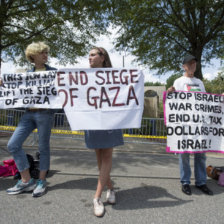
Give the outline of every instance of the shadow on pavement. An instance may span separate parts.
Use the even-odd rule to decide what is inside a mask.
[[[48,187],[48,191],[51,191],[61,189],[73,189],[90,190],[95,190],[96,188],[98,178],[97,177],[95,178],[84,178],[76,180],[73,180],[51,186]]]
[[[117,192],[117,203],[113,208],[117,210],[132,210],[149,208],[166,207],[178,206],[179,205],[191,202],[194,200],[190,199],[191,200],[185,200],[178,198],[167,192],[167,190],[161,187],[155,186],[150,186],[142,184],[142,186],[140,187],[135,188],[126,190],[122,190]]]
[[[116,189],[117,200],[117,204],[113,206],[113,209],[122,210],[131,210],[148,208],[165,207],[177,206],[186,203],[192,202],[194,200],[183,200],[174,196],[166,191],[168,190],[161,187],[154,186],[150,186],[142,184],[142,186],[136,188],[125,190],[120,190]],[[60,189],[72,189],[91,190],[95,190],[97,183],[97,178],[85,178],[77,180],[73,180],[51,186],[48,187],[48,191],[52,191]]]
[[[171,166],[175,166],[178,162],[177,156],[170,154],[159,155],[142,153],[120,152],[114,152],[113,155],[113,167],[121,171],[127,171],[127,169],[126,164],[131,165],[136,167],[140,165],[143,166],[150,166],[150,167],[155,165],[162,166],[166,166],[170,165]],[[74,167],[74,168],[83,166],[87,169],[94,167],[97,165],[95,153],[95,151],[79,150],[67,150],[65,153],[63,150],[59,151],[55,150],[54,152],[52,149],[52,155],[53,153],[54,157],[51,161],[52,164],[58,164],[59,166],[62,164],[66,164],[66,166],[70,167]]]
[[[207,183],[206,183],[210,190],[211,189],[213,191],[214,195],[216,195],[224,193],[224,187],[218,185],[217,181],[212,179],[207,179]],[[204,194],[201,190],[197,188],[193,185],[192,186],[191,184],[192,194],[197,195],[204,195]],[[207,197],[212,197],[210,196],[209,196]]]

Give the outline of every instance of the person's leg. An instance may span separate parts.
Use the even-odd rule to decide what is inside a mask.
[[[21,178],[23,182],[28,182],[30,179],[29,167],[29,163],[25,152],[23,151],[22,146],[23,143],[29,135],[35,128],[35,125],[32,119],[32,115],[28,112],[26,112],[21,119],[16,129],[10,139],[7,146],[10,153],[13,157],[15,161],[17,167],[21,175]]]
[[[195,185],[200,186],[206,184],[206,178],[207,180],[206,174],[207,176],[206,171],[206,157],[205,153],[198,153],[194,154],[194,165],[195,181]]]
[[[46,176],[48,169],[49,171],[50,163],[50,140],[51,130],[53,122],[53,117],[54,117],[53,113],[50,112],[52,111],[42,111],[35,114],[35,120],[37,127],[38,131],[39,145],[40,161],[40,165],[39,170],[40,168],[39,180],[38,180],[35,188],[32,195],[34,197],[39,197],[45,194],[46,192],[47,187]]]
[[[35,181],[31,178],[29,170],[29,163],[27,157],[25,153],[22,149],[22,145],[25,140],[29,135],[35,127],[35,125],[32,119],[32,114],[31,114],[27,112],[24,115],[21,119],[18,125],[18,126],[10,139],[7,146],[10,153],[12,154],[18,169],[21,175],[21,178],[14,187],[7,189],[7,193],[10,194],[17,194],[21,193],[25,191],[30,191],[34,189],[35,185]]]
[[[191,173],[190,162],[190,157],[189,159],[190,155],[187,153],[182,153],[184,154],[179,154],[179,160],[180,176],[180,180],[183,185],[186,184],[190,184]]]
[[[99,177],[98,181],[97,188],[94,198],[100,198],[103,190],[109,179],[110,175],[110,173],[112,165],[112,156],[113,148],[110,148],[106,149],[98,149],[95,151],[100,150],[101,158],[102,159],[101,166],[99,172]]]
[[[100,171],[102,164],[102,155],[101,150],[95,150],[96,154],[97,162],[98,166],[98,170]],[[112,181],[111,180],[110,175],[106,184],[107,188],[111,190],[113,189]]]
[[[182,184],[182,192],[188,195],[191,195],[190,180],[191,176],[190,159],[190,155],[187,153],[183,153],[185,154],[180,154],[179,157],[180,174],[180,180]]]
[[[206,182],[207,177],[206,168],[206,157],[205,153],[196,153],[194,156],[194,166],[195,180],[195,184],[197,188],[198,188],[204,193],[208,195],[213,195],[213,192],[207,187]]]
[[[99,172],[100,171],[102,159],[101,156],[101,150],[95,150],[96,154],[97,162]]]
[[[50,164],[50,140],[51,130],[53,122],[53,117],[54,117],[53,113],[52,113],[48,111],[42,111],[44,112],[40,112],[36,113],[35,119],[37,128],[38,130],[39,145],[40,161],[40,174],[39,179],[45,180],[47,171],[49,170]]]
[[[115,192],[113,189],[113,187],[112,182],[109,174],[108,180],[106,184],[108,191],[107,189],[106,196],[106,201],[110,204],[114,204],[116,203],[116,199]],[[102,164],[102,155],[101,150],[96,150],[96,154],[98,166],[99,171],[100,171]]]
[[[97,155],[98,160],[102,162],[98,164],[99,170],[99,175],[97,187],[94,197],[93,201],[94,209],[94,214],[99,217],[103,216],[105,211],[104,206],[101,200],[101,195],[104,188],[107,184],[110,177],[110,173],[112,164],[112,156],[113,148],[109,148],[107,149],[97,149],[95,150]]]

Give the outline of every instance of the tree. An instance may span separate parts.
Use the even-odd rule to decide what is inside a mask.
[[[224,93],[224,74],[221,72],[219,72],[217,77],[210,81],[206,79],[204,80],[203,81],[205,86],[206,92],[216,94],[220,94]]]
[[[145,81],[144,86],[164,86],[164,84],[157,81],[158,82],[146,82]]]
[[[221,66],[219,73],[218,71],[218,76],[211,80],[212,81],[205,79],[203,80],[205,87],[206,91],[210,93],[219,94],[223,94],[224,92],[224,67],[222,64],[222,68]],[[222,56],[221,59],[224,60],[224,56]]]
[[[173,74],[175,75],[171,75],[166,81],[166,89],[167,89],[172,86],[173,86],[174,81],[178,78],[182,76],[182,74]]]
[[[51,55],[58,58],[62,64],[70,63],[74,65],[78,56],[84,56],[87,52],[88,48],[96,39],[102,33],[106,32],[107,23],[106,14],[106,5],[104,1],[100,0],[84,0],[86,1],[78,0],[74,1],[70,0],[38,0],[40,1],[32,0],[0,0],[0,69],[2,60],[6,61],[11,60],[17,63],[24,64],[25,60],[24,51],[26,46],[33,41],[44,41],[48,43],[51,48]]]
[[[224,53],[224,0],[152,0],[148,1],[142,0],[126,0],[120,1],[116,0],[112,0],[111,19],[116,26],[120,26],[118,33],[118,37],[116,41],[116,48],[120,50],[125,50],[130,52],[137,57],[137,61],[148,66],[152,69],[158,69],[158,73],[162,74],[168,71],[179,71],[183,56],[187,53],[192,54],[198,58],[198,67],[195,76],[201,79],[203,78],[201,68],[202,65],[209,62],[212,58],[219,57]]]

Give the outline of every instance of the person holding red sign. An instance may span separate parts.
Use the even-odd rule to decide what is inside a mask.
[[[85,131],[85,141],[87,148],[95,149],[99,171],[99,175],[97,187],[94,197],[93,201],[94,209],[94,214],[98,217],[103,216],[105,212],[104,205],[101,200],[101,195],[105,186],[108,188],[106,195],[106,201],[110,204],[116,204],[115,194],[111,180],[110,175],[112,164],[112,157],[113,147],[125,144],[124,143],[123,140],[122,130],[115,129],[117,130],[89,130]],[[109,55],[105,49],[101,47],[94,47],[89,54],[89,63],[91,68],[99,68],[112,67]]]
[[[187,55],[184,57],[183,64],[183,68],[185,72],[183,76],[175,80],[173,86],[171,87],[167,90],[168,92],[179,91],[190,91],[205,92],[205,88],[203,82],[199,79],[193,76],[196,70],[197,60],[195,56],[191,55]],[[195,182],[195,186],[199,189],[204,193],[208,195],[213,195],[213,192],[207,187],[206,182],[206,157],[205,153],[195,153],[194,156],[194,164]],[[190,162],[190,154],[188,153],[183,153],[179,155],[180,177],[182,186],[182,190],[184,194],[190,195],[192,194],[190,184],[191,173]]]

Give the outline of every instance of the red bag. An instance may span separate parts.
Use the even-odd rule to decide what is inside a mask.
[[[14,176],[17,172],[18,174],[18,170],[17,168],[14,160],[12,159],[8,159],[10,160],[5,160],[3,161],[4,165],[5,166],[1,166],[0,164],[0,177]]]

